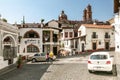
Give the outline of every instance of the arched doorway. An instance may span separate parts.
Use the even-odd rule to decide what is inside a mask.
[[[14,37],[10,35],[11,36],[5,36],[3,39],[3,54],[4,60],[8,60],[8,65],[11,64],[13,64],[13,61],[16,56],[17,58],[17,47],[15,47],[15,43],[16,45]]]

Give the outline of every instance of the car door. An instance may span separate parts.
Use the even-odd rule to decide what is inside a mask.
[[[46,57],[45,53],[41,53],[41,59],[42,61],[46,61]]]
[[[35,54],[34,57],[36,60],[37,61],[39,61],[40,54]]]

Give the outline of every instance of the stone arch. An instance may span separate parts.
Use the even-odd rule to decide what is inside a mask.
[[[31,30],[27,31],[24,35],[24,38],[40,38],[40,37],[37,31]]]
[[[16,45],[17,47],[16,43],[17,44],[14,36],[13,36],[9,34],[8,34],[4,36],[2,40],[3,46],[3,54],[4,60],[8,60],[8,65],[13,63],[15,57],[16,59],[17,56],[17,49]]]
[[[10,41],[13,46],[17,45],[16,44],[16,41],[14,37],[12,35],[8,34],[4,36],[2,40],[3,43],[7,41],[7,39],[9,39],[9,43]]]

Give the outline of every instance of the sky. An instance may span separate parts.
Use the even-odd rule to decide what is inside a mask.
[[[64,11],[67,16],[69,20],[78,20],[78,21],[83,19],[83,11],[88,5],[89,3],[92,7],[92,18],[95,19],[102,21],[106,21],[114,17],[113,8],[113,0],[0,0],[0,10],[1,18],[3,18],[7,19],[8,23],[14,24],[15,22],[17,23],[21,23],[24,15],[25,19],[25,22],[28,23],[39,23],[41,19],[44,19],[46,23],[47,22],[53,19],[58,20],[58,16],[59,16],[62,10],[64,10]]]

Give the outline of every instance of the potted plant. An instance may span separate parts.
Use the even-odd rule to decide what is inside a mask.
[[[22,65],[22,55],[19,55],[17,62],[17,68],[20,68]]]

